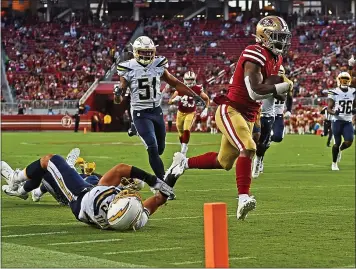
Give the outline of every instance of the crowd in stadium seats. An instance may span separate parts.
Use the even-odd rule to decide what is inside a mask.
[[[119,22],[97,26],[89,26],[78,23],[67,24],[55,23],[37,23],[31,24],[14,24],[3,29],[3,42],[8,58],[6,65],[7,75],[10,86],[16,94],[17,99],[37,100],[52,99],[61,99],[70,100],[80,98],[95,79],[102,77],[118,56],[130,38],[137,24],[133,22]],[[168,57],[170,65],[169,70],[180,79],[186,71],[193,70],[198,76],[198,82],[204,86],[210,96],[226,90],[228,82],[234,70],[234,65],[243,48],[255,41],[250,36],[255,30],[256,17],[246,22],[237,18],[230,21],[216,20],[208,21],[198,18],[190,21],[176,20],[166,20],[154,18],[144,21],[144,33],[152,38],[158,46],[157,53]],[[294,97],[322,96],[322,90],[335,86],[335,78],[339,70],[346,67],[348,56],[355,52],[355,45],[350,45],[355,39],[355,24],[330,22],[323,25],[301,25],[294,29],[291,49],[285,60],[284,66],[295,82]],[[333,56],[328,55],[333,52]]]
[[[54,99],[74,100],[80,98],[96,78],[101,78],[111,65],[131,36],[136,26],[136,22],[126,22],[124,23],[114,23],[110,25],[92,26],[82,25],[78,23],[67,24],[53,23],[43,23],[16,25],[7,26],[2,32],[3,36],[3,44],[8,57],[6,64],[8,83],[15,93],[17,99],[33,100]]]

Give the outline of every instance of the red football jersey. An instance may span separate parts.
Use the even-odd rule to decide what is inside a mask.
[[[236,66],[234,73],[232,77],[228,88],[228,92],[227,96],[230,101],[232,106],[236,108],[244,117],[247,120],[252,122],[255,121],[260,107],[260,102],[252,100],[249,95],[247,89],[245,85],[244,76],[244,63],[248,61],[252,62],[261,66],[261,71],[264,80],[268,77],[272,75],[277,75],[281,64],[283,59],[281,56],[275,57],[268,49],[258,44],[247,46],[241,54]]]
[[[195,100],[194,102],[193,97],[185,95],[180,97],[182,98],[181,99],[178,104],[178,110],[181,112],[186,113],[190,113],[195,111],[196,109]],[[203,90],[203,87],[200,85],[196,85],[190,88],[198,95],[200,95]]]

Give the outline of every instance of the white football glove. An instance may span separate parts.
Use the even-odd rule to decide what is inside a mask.
[[[206,107],[201,113],[201,117],[206,117],[208,112],[208,110]]]
[[[291,112],[290,111],[286,111],[284,115],[285,118],[290,118],[291,114]]]
[[[173,101],[171,102],[179,102],[181,100],[181,96],[177,96],[171,100]]]
[[[352,56],[348,61],[348,65],[352,67],[355,65],[356,61],[353,55]]]

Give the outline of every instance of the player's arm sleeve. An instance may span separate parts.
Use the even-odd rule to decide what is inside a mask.
[[[266,62],[266,57],[261,53],[263,52],[259,52],[254,45],[250,46],[249,46],[242,52],[241,57],[242,62],[240,63],[244,64],[247,61],[249,61],[259,65],[262,67],[264,67]]]
[[[159,71],[159,75],[162,76],[165,70],[168,69],[169,65],[168,64],[168,59],[165,57],[159,57],[157,60],[157,62],[156,67],[160,69],[158,69]]]
[[[333,90],[329,90],[328,93],[328,99],[332,99],[334,102],[336,99],[337,92],[336,94]]]
[[[129,72],[133,70],[127,65],[129,64],[125,63],[119,63],[117,66],[117,74],[121,77],[125,78],[125,80],[129,82]]]

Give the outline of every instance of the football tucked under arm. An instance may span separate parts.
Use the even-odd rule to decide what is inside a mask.
[[[254,100],[260,100],[268,98],[276,94],[281,94],[285,93],[289,90],[291,86],[289,82],[274,83],[270,85],[263,82],[263,76],[261,72],[261,68],[258,64],[247,61],[244,66],[245,84],[249,94],[250,98]]]

